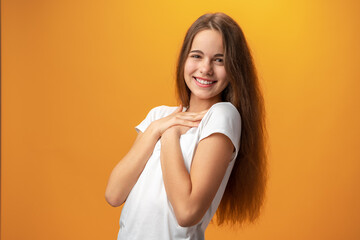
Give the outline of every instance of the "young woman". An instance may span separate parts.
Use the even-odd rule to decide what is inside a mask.
[[[186,34],[177,64],[177,89],[181,103],[179,107],[160,106],[151,110],[146,117],[136,128],[138,136],[129,152],[116,166],[111,174],[105,194],[107,202],[113,206],[119,206],[125,202],[121,215],[118,239],[204,239],[204,231],[217,210],[217,223],[241,224],[245,222],[253,222],[259,215],[264,196],[266,176],[265,128],[263,100],[251,54],[241,29],[235,21],[223,13],[204,14],[193,23]]]

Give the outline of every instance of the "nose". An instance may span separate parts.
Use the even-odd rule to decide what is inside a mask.
[[[204,75],[207,75],[211,76],[213,73],[213,68],[210,60],[204,59],[201,63],[200,69],[200,73]]]

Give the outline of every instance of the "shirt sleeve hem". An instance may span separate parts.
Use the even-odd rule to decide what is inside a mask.
[[[205,138],[209,137],[210,136],[215,133],[220,133],[224,135],[230,139],[235,149],[235,152],[233,154],[231,162],[232,161],[236,158],[236,157],[238,153],[239,147],[237,142],[236,144],[236,140],[231,138],[232,133],[231,135],[226,129],[216,129],[211,131],[203,133],[200,138],[199,141],[199,142]]]

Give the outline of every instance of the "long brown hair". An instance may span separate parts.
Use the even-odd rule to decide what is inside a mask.
[[[210,29],[215,30],[221,33],[224,45],[225,69],[229,80],[229,84],[222,93],[222,101],[230,102],[236,107],[240,114],[242,119],[241,142],[239,151],[231,174],[221,202],[217,211],[217,218],[219,226],[223,223],[238,224],[242,224],[246,222],[254,222],[259,216],[264,200],[267,176],[266,136],[265,115],[264,102],[252,56],[244,35],[238,24],[231,18],[223,13],[216,13],[212,14],[206,14],[197,19],[190,27],[187,32],[179,55],[177,66],[176,85],[179,99],[184,106],[189,106],[190,96],[190,91],[186,85],[184,78],[184,66],[187,58],[194,38],[197,33],[203,30]]]

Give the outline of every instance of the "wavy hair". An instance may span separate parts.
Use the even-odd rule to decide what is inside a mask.
[[[243,32],[237,23],[230,17],[223,13],[210,13],[201,16],[191,25],[186,34],[178,59],[176,71],[176,86],[179,99],[184,106],[189,106],[190,96],[190,91],[185,82],[184,75],[184,66],[190,50],[194,37],[198,32],[209,29],[221,32],[224,47],[225,69],[229,80],[229,84],[222,93],[222,101],[230,102],[236,107],[240,114],[242,119],[241,142],[239,151],[231,174],[222,199],[217,211],[217,219],[218,225],[229,222],[232,226],[237,224],[241,225],[246,222],[254,222],[259,216],[264,200],[267,177],[267,166],[266,143],[267,136],[265,122],[265,113],[264,102],[252,56]]]

